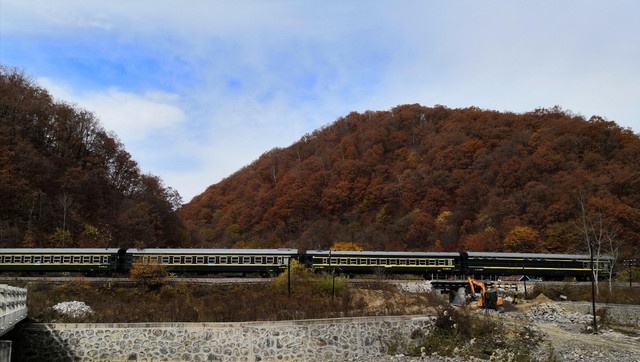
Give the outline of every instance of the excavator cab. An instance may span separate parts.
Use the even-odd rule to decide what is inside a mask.
[[[492,289],[488,290],[485,283],[481,281],[472,279],[471,277],[466,278],[468,281],[472,298],[476,298],[476,287],[480,287],[480,296],[477,300],[477,306],[480,308],[491,309],[499,311],[503,311],[503,300],[496,289]]]

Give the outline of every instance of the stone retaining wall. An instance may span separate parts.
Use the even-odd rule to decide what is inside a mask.
[[[596,303],[596,312],[602,309],[606,309],[606,318],[611,321],[618,324],[640,326],[640,305],[603,304],[601,303]],[[570,303],[558,303],[567,310],[583,314],[592,314],[592,303],[586,303],[572,302]]]
[[[415,330],[428,329],[433,317],[396,316],[294,321],[232,323],[124,324],[37,324],[25,325],[19,330],[20,342],[14,344],[14,356],[19,356],[18,361],[122,361],[127,360],[150,361],[341,361],[382,356],[410,337]]]

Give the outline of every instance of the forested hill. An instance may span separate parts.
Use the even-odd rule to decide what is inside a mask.
[[[141,173],[137,164],[115,136],[105,131],[92,113],[67,104],[54,101],[49,93],[36,85],[20,71],[0,66],[0,247],[92,247],[175,246],[180,243],[183,232],[174,210],[181,202],[178,192],[164,186],[158,177]]]
[[[585,250],[583,220],[596,226],[603,242],[610,239],[619,243],[623,254],[639,248],[640,240],[640,136],[600,117],[584,118],[558,108],[535,110],[524,114],[502,113],[474,108],[454,109],[438,106],[402,105],[387,111],[352,113],[304,137],[290,147],[268,151],[255,161],[206,191],[178,210],[178,215],[190,231],[189,245],[212,247],[295,247],[303,249],[328,248],[336,243],[373,250],[469,250],[539,252],[577,252]]]

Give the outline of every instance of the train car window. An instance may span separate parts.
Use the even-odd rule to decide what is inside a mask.
[[[266,257],[266,263],[269,264],[273,264],[274,262],[274,257]]]
[[[14,256],[13,260],[15,264],[16,263],[21,263],[22,261],[22,256]]]
[[[389,259],[389,264],[392,265],[397,265],[398,260],[396,259]]]
[[[378,264],[378,260],[376,259],[369,259],[369,264],[372,265],[376,265]]]
[[[231,259],[231,264],[238,264],[239,262],[239,257],[235,256],[232,256]]]
[[[277,264],[283,264],[283,258],[281,257],[277,257]]]
[[[410,259],[409,261],[409,265],[416,265],[417,263],[418,262],[414,259]]]
[[[3,258],[3,262],[6,263],[11,263],[12,261],[12,257],[10,256],[4,256]]]
[[[30,256],[24,256],[24,263],[31,263],[32,257]]]
[[[70,263],[71,261],[71,256],[63,256],[63,263]]]
[[[446,265],[446,261],[444,260],[438,260],[438,265]]]
[[[427,264],[427,261],[424,259],[419,259],[419,265],[422,265],[423,266]]]
[[[158,258],[160,258],[156,255],[152,256],[149,258],[151,263],[158,263]]]
[[[91,259],[91,257],[89,256],[83,256],[82,259],[83,259],[83,263],[90,263]]]
[[[146,264],[147,263],[149,263],[149,257],[147,256],[143,256],[142,258],[142,262]]]
[[[227,259],[229,259],[225,256],[221,256],[220,258],[219,256],[219,263],[223,264],[227,264]]]
[[[184,259],[184,263],[189,264],[193,263],[193,257],[189,256],[186,256]]]
[[[431,266],[436,265],[436,260],[432,259],[429,259],[429,265]]]
[[[336,258],[331,258],[330,260],[330,264],[338,264],[338,259]]]
[[[367,259],[360,259],[359,262],[360,265],[367,265]]]
[[[93,256],[92,261],[94,263],[99,263],[100,261],[100,256]]]
[[[214,256],[209,256],[208,259],[208,264],[215,264],[216,262],[216,257]]]
[[[53,258],[53,262],[56,263],[60,263],[62,259],[61,256],[54,256]]]
[[[33,258],[33,262],[36,263],[40,263],[41,261],[41,256],[34,256]]]
[[[81,257],[79,256],[73,256],[73,263],[80,263],[81,261]]]
[[[379,260],[381,265],[386,265],[388,264],[388,260],[386,259],[381,259]]]
[[[162,263],[165,264],[169,264],[170,262],[170,257],[168,256],[162,256]]]
[[[179,256],[174,256],[172,259],[172,263],[175,264],[179,264],[181,261],[181,257]]]
[[[348,263],[347,258],[339,258],[339,264],[346,264]]]
[[[196,257],[196,264],[203,264],[204,262],[204,257],[200,256],[198,257]]]
[[[246,256],[244,258],[243,256],[243,260],[242,263],[245,264],[251,264],[251,257]]]
[[[254,263],[258,264],[262,264],[263,262],[263,258],[261,257],[256,256],[255,258],[254,256]]]
[[[351,258],[350,260],[350,264],[358,264],[358,259],[354,258]]]

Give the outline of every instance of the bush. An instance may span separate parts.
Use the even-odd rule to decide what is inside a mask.
[[[472,357],[484,359],[508,355],[510,360],[519,361],[530,361],[530,353],[539,341],[535,335],[525,327],[511,327],[511,331],[493,311],[475,311],[467,307],[454,307],[438,296],[433,295],[430,300],[436,311],[436,315],[432,329],[426,333],[413,333],[414,343],[408,353],[413,356],[429,356],[436,353],[441,356]]]
[[[341,295],[346,285],[346,278],[335,276],[325,273],[317,274],[310,269],[305,267],[297,261],[292,259],[289,266],[290,270],[282,273],[271,280],[271,285],[276,289],[283,292],[288,291],[290,285],[292,293],[298,289],[302,289],[311,287],[315,292],[326,294],[330,294]]]
[[[165,284],[168,277],[168,273],[165,267],[159,263],[151,262],[135,262],[130,271],[130,279],[150,288],[157,288]]]

